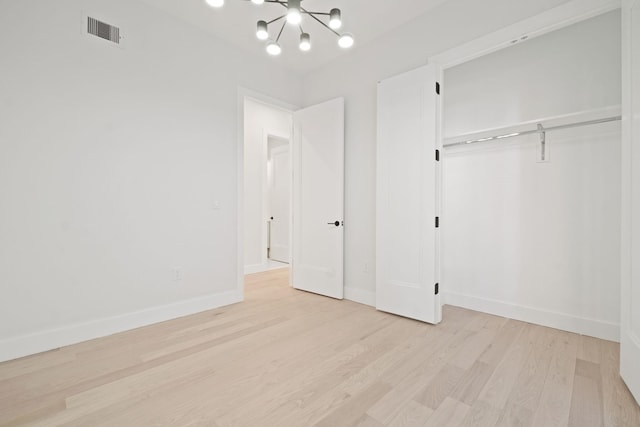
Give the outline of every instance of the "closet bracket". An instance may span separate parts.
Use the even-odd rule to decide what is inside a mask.
[[[542,124],[537,124],[537,127],[540,138],[540,162],[546,162],[547,160],[546,143],[546,133],[545,129]]]

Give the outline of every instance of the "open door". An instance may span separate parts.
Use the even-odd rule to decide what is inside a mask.
[[[622,153],[623,169],[622,243],[622,269],[621,310],[622,314],[621,323],[620,374],[637,401],[640,402],[640,0],[627,0],[623,5],[623,56],[624,81],[623,86],[623,149]]]
[[[343,227],[344,161],[344,100],[340,98],[294,112],[294,135],[292,147],[293,179],[293,224],[292,247],[293,251],[291,279],[294,288],[339,299],[343,299]]]
[[[290,263],[290,253],[289,249],[290,239],[290,198],[291,178],[289,148],[288,144],[269,148],[270,173],[269,174],[269,211],[270,215],[269,224],[269,259],[285,263]]]
[[[438,323],[441,319],[441,308],[438,293],[437,264],[438,190],[439,180],[438,128],[438,100],[439,84],[436,88],[436,66],[428,66],[382,81],[378,85],[377,195],[376,242],[376,309],[431,323]]]

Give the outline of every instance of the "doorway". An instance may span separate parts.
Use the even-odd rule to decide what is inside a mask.
[[[267,226],[267,257],[270,269],[286,267],[290,263],[291,201],[291,183],[290,140],[268,135],[267,140],[267,181],[268,185],[267,194],[268,213]]]
[[[244,274],[250,274],[288,266],[290,259],[291,198],[291,186],[290,143],[293,123],[292,112],[272,104],[248,97],[243,100],[244,112],[243,168],[244,232]]]
[[[344,207],[344,98],[337,98],[301,109],[239,87],[238,98],[238,214],[238,291],[244,295],[244,275],[269,270],[272,243],[276,252],[284,246],[284,255],[272,255],[284,260],[288,251],[290,285],[295,288],[339,299],[343,298]],[[287,230],[270,239],[269,232],[271,216],[269,209],[269,140],[288,141],[289,185],[289,206],[288,249],[286,242]],[[280,155],[281,164],[287,163],[283,152],[273,151],[274,158]],[[283,144],[272,143],[274,150]],[[277,245],[278,239],[285,244]]]

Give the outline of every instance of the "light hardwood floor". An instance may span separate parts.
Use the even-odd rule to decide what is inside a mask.
[[[640,410],[618,375],[619,344],[453,307],[445,307],[443,323],[433,326],[376,311],[369,307],[346,301],[338,301],[288,288],[286,269],[247,276],[247,300],[243,303],[0,364],[0,425],[67,426],[370,426],[640,426]]]

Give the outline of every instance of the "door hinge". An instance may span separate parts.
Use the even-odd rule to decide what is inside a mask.
[[[439,283],[436,283],[435,286],[435,295],[438,295],[439,293]]]
[[[435,227],[438,228],[439,228],[439,217],[435,217]]]
[[[435,159],[437,162],[440,161],[440,150],[436,149],[435,152]]]
[[[438,82],[436,82],[436,94],[439,95],[440,95],[440,83]]]

